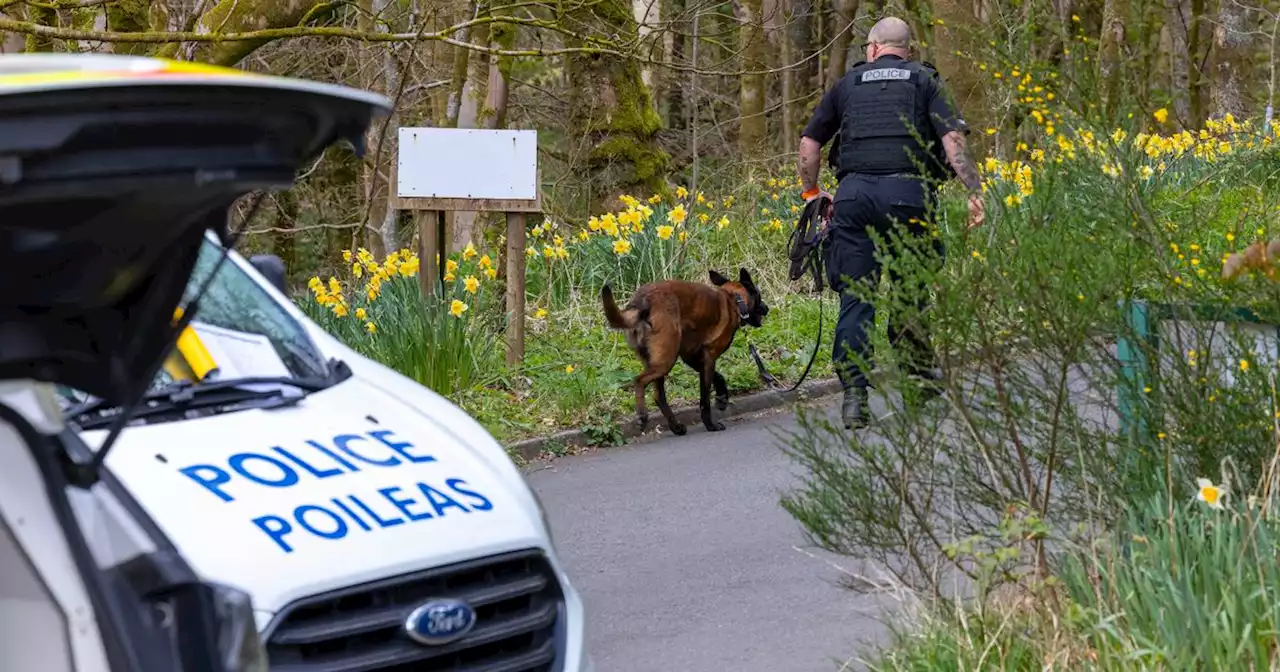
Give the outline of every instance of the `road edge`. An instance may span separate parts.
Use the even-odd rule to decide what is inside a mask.
[[[730,397],[729,407],[724,411],[715,411],[715,418],[720,419],[733,418],[776,408],[795,402],[834,394],[841,390],[838,378],[832,377],[807,382],[794,391],[763,390],[738,397]],[[507,446],[507,451],[531,462],[542,457],[548,445],[567,448],[577,448],[590,444],[587,433],[576,428],[545,436],[522,440]],[[686,425],[700,422],[698,405],[694,404],[672,408],[678,420]],[[641,436],[634,423],[626,423],[620,428],[623,436],[627,441]],[[649,425],[648,433],[655,432],[655,426],[666,430],[660,414],[653,413]]]

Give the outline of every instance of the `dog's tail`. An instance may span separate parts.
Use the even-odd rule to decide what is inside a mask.
[[[649,355],[646,343],[651,327],[649,320],[650,308],[647,298],[642,295],[633,299],[624,310],[620,310],[614,300],[611,288],[607,284],[602,287],[601,297],[606,318],[611,327],[624,332],[628,345],[637,352],[647,364]]]
[[[621,330],[632,329],[636,324],[637,320],[634,315],[629,319],[624,315],[615,302],[611,288],[607,283],[602,287],[601,294],[601,298],[606,319],[611,327]]]

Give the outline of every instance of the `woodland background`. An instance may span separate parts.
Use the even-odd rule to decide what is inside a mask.
[[[668,193],[673,184],[698,187],[739,181],[750,171],[790,165],[800,131],[819,97],[860,55],[859,44],[874,21],[889,12],[909,19],[915,30],[918,54],[939,66],[972,128],[997,132],[974,135],[974,153],[1007,156],[1034,132],[1034,100],[1009,87],[1010,68],[1053,75],[1076,86],[1060,88],[1058,103],[1105,120],[1167,108],[1171,128],[1198,128],[1207,117],[1261,117],[1274,99],[1277,21],[1273,6],[1229,0],[974,0],[908,0],[904,6],[861,0],[516,0],[353,0],[0,0],[0,30],[4,51],[65,51],[155,54],[353,85],[385,93],[397,102],[389,127],[370,130],[372,153],[362,161],[336,148],[301,177],[298,187],[275,197],[273,211],[254,226],[250,247],[280,254],[295,280],[326,270],[343,248],[366,247],[377,256],[410,244],[414,230],[407,216],[387,209],[387,186],[395,153],[395,127],[412,125],[538,129],[548,215],[574,224],[617,205],[617,194]],[[453,218],[452,249],[482,243],[492,228],[466,212]]]
[[[832,300],[786,277],[783,251],[800,202],[794,164],[798,135],[820,97],[857,59],[867,29],[887,13],[912,22],[921,58],[936,63],[970,126],[988,205],[988,223],[974,234],[964,228],[964,195],[953,182],[927,225],[949,250],[941,269],[906,249],[892,258],[900,279],[863,289],[878,311],[919,320],[918,291],[932,297],[928,318],[946,377],[944,400],[908,409],[881,321],[876,330],[877,403],[898,405],[867,434],[851,434],[800,408],[796,432],[780,442],[805,475],[780,501],[816,545],[850,557],[850,587],[902,596],[891,647],[863,652],[880,669],[1275,669],[1280,663],[1280,346],[1280,284],[1223,272],[1242,247],[1280,235],[1280,129],[1271,122],[1276,86],[1278,6],[1227,0],[905,0],[905,6],[857,0],[473,0],[455,2],[416,0],[0,0],[0,43],[5,51],[95,51],[162,55],[351,85],[384,93],[397,103],[391,119],[370,129],[367,156],[332,147],[253,221],[246,247],[282,256],[301,309],[342,341],[450,398],[503,441],[577,428],[598,445],[614,444],[635,410],[629,383],[640,363],[600,316],[599,287],[609,282],[621,298],[648,280],[750,269],[772,310],[762,328],[747,330],[718,363],[734,397],[761,384],[745,344],[757,345],[774,376],[794,382],[820,337],[815,375],[828,375]],[[397,126],[537,128],[545,219],[529,223],[526,354],[518,367],[503,363],[502,226],[483,217],[455,214],[442,296],[421,296],[413,220],[386,207]],[[1153,339],[1136,305],[1158,305],[1182,324],[1210,324]],[[675,404],[697,399],[696,376],[678,364],[666,388]],[[1252,333],[1218,328],[1251,311]],[[1255,246],[1252,267],[1276,271]]]

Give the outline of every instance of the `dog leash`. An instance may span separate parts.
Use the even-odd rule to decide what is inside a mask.
[[[804,370],[795,384],[785,389],[768,371],[754,344],[749,344],[748,348],[763,382],[771,389],[785,393],[793,392],[806,380],[816,359],[821,343],[824,324],[825,302],[822,296],[824,285],[823,278],[822,245],[826,239],[830,221],[823,215],[832,201],[824,196],[808,202],[787,242],[788,255],[791,261],[789,279],[794,282],[807,272],[812,274],[819,297],[819,321],[813,350]]]

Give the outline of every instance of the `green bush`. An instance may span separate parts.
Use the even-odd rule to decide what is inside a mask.
[[[1247,569],[1255,572],[1244,590],[1270,591],[1272,577],[1254,568],[1270,540],[1252,552],[1237,533],[1194,517],[1169,517],[1182,545],[1198,534],[1225,534],[1177,557],[1179,563],[1196,556],[1198,577],[1179,574],[1171,584],[1155,557],[1089,555],[1112,573],[1092,602],[1084,602],[1081,559],[1067,551],[1137,525],[1132,503],[1184,501],[1195,495],[1197,479],[1218,471],[1224,459],[1239,470],[1235,483],[1254,483],[1265,475],[1276,450],[1276,341],[1260,349],[1250,333],[1214,322],[1249,308],[1264,325],[1280,324],[1276,285],[1252,279],[1226,283],[1220,275],[1225,256],[1274,233],[1280,194],[1275,188],[1275,132],[1228,118],[1210,122],[1203,131],[1161,135],[1135,121],[1104,130],[1066,111],[1052,129],[1017,151],[1018,158],[982,162],[991,225],[967,232],[958,199],[948,199],[929,222],[949,253],[940,271],[909,254],[889,261],[907,281],[872,283],[858,291],[883,315],[930,324],[946,377],[947,396],[927,407],[904,403],[914,393],[897,374],[893,350],[877,350],[873,380],[890,408],[866,433],[850,434],[819,413],[804,413],[783,447],[802,469],[802,482],[781,499],[815,545],[871,564],[931,605],[924,628],[883,659],[893,669],[920,669],[936,656],[939,668],[999,666],[1065,656],[1084,666],[1092,654],[1118,666],[1183,668],[1178,662],[1227,660],[1237,653],[1265,665],[1275,642],[1269,597],[1221,595]],[[1023,609],[990,610],[991,595],[1069,578],[1076,609],[1089,613],[1096,631],[1045,623],[1064,614],[1064,602],[1049,600]],[[993,577],[983,562],[1009,550],[999,522],[1012,510],[1026,510],[1045,523],[1045,533],[1023,541],[1005,569]],[[1144,304],[1165,307],[1177,323],[1165,322],[1158,343],[1143,338],[1132,307]],[[925,290],[934,298],[928,313],[917,312],[911,299]],[[1200,600],[1189,623],[1177,606],[1194,595]],[[1241,565],[1223,565],[1219,556],[1235,543]],[[1008,629],[1043,634],[1043,642],[1011,635]],[[1142,534],[1154,540],[1152,521],[1145,521]]]
[[[1131,508],[1114,531],[1088,548],[1068,554],[1060,571],[1070,603],[1065,612],[1102,669],[1272,669],[1280,659],[1280,566],[1276,561],[1280,543],[1280,525],[1272,512],[1246,497],[1225,497],[1226,507],[1218,511],[1199,501],[1159,496]]]
[[[458,269],[452,263],[441,295],[423,298],[419,285],[417,256],[404,249],[378,262],[364,249],[354,253],[344,253],[352,262],[344,281],[332,276],[327,284],[314,277],[310,284],[312,299],[299,301],[301,308],[312,320],[361,354],[388,365],[445,396],[491,381],[500,358],[498,346],[502,325],[496,312],[488,309],[495,291],[493,283],[484,283],[477,277],[492,269],[492,263],[468,262],[467,275],[457,280]]]
[[[745,345],[755,343],[773,375],[783,382],[800,374],[813,351],[819,319],[819,297],[797,290],[785,277],[784,245],[801,202],[794,178],[747,181],[713,196],[676,189],[674,199],[624,197],[625,208],[572,223],[551,219],[531,224],[525,251],[527,304],[525,360],[517,371],[504,364],[502,337],[505,324],[502,239],[494,250],[466,249],[445,259],[444,298],[422,299],[418,287],[418,259],[405,249],[379,260],[366,250],[348,251],[326,278],[312,277],[309,294],[296,299],[305,312],[346,344],[449,397],[478,418],[500,440],[547,433],[563,427],[586,428],[606,443],[616,440],[618,427],[633,416],[631,382],[641,365],[619,334],[607,328],[600,307],[600,287],[610,283],[619,302],[625,302],[641,283],[670,278],[707,282],[710,268],[735,276],[737,267],[749,268],[772,310],[763,328],[744,331],[717,365],[734,393],[758,388],[762,383]],[[697,402],[697,376],[681,364],[673,372],[667,386],[672,403]],[[835,297],[828,297],[821,347],[811,375],[822,376],[829,370],[830,332],[835,316]],[[455,300],[467,306],[459,317],[451,313]]]

